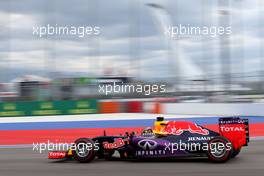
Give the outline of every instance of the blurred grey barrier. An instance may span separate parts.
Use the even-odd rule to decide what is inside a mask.
[[[188,114],[197,115],[211,115],[216,116],[214,115],[231,116],[264,116],[264,112],[263,110],[264,104],[262,103],[211,103],[166,103],[162,104],[162,108],[163,106],[162,112],[166,114],[177,114],[190,115]]]

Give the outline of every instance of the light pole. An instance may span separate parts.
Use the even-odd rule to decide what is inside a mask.
[[[230,52],[230,39],[228,35],[224,34],[220,39],[219,43],[220,45],[220,54],[221,72],[222,82],[224,85],[224,91],[227,93],[229,93],[231,84],[231,71]],[[230,0],[218,0],[219,14],[219,26],[223,27],[227,27],[231,26],[230,19],[230,10],[228,9],[230,4]]]

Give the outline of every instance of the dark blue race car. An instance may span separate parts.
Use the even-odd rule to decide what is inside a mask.
[[[99,158],[110,159],[118,153],[121,159],[125,160],[132,159],[176,158],[191,157],[206,157],[215,162],[224,162],[238,155],[242,147],[247,145],[249,141],[249,135],[248,120],[237,117],[223,118],[219,118],[219,131],[214,131],[206,128],[192,122],[184,121],[165,121],[163,117],[157,117],[153,128],[145,128],[140,135],[136,135],[134,132],[119,136],[109,136],[105,135],[97,137],[91,139],[87,138],[79,138],[66,151],[53,151],[49,152],[48,157],[50,159],[68,159],[72,158],[80,162],[88,162]]]

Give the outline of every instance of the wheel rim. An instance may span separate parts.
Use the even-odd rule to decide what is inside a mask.
[[[223,146],[220,150],[219,145],[224,146],[225,146],[225,143],[221,142],[215,142],[210,144],[213,144],[214,148],[212,150],[212,147],[210,152],[213,157],[218,158],[223,158],[221,157],[225,156],[226,152],[226,147],[223,148]]]
[[[86,144],[87,143],[79,143],[77,146],[76,152],[79,157],[85,157],[89,155],[90,151],[87,149]]]

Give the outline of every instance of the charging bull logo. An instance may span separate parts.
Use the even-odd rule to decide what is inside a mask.
[[[195,133],[203,135],[208,135],[209,133],[209,131],[205,129],[204,129],[196,124],[192,122],[188,122],[170,121],[170,123],[169,121],[164,129],[164,132],[167,133],[176,135],[180,135],[185,131],[189,131],[191,133]]]

